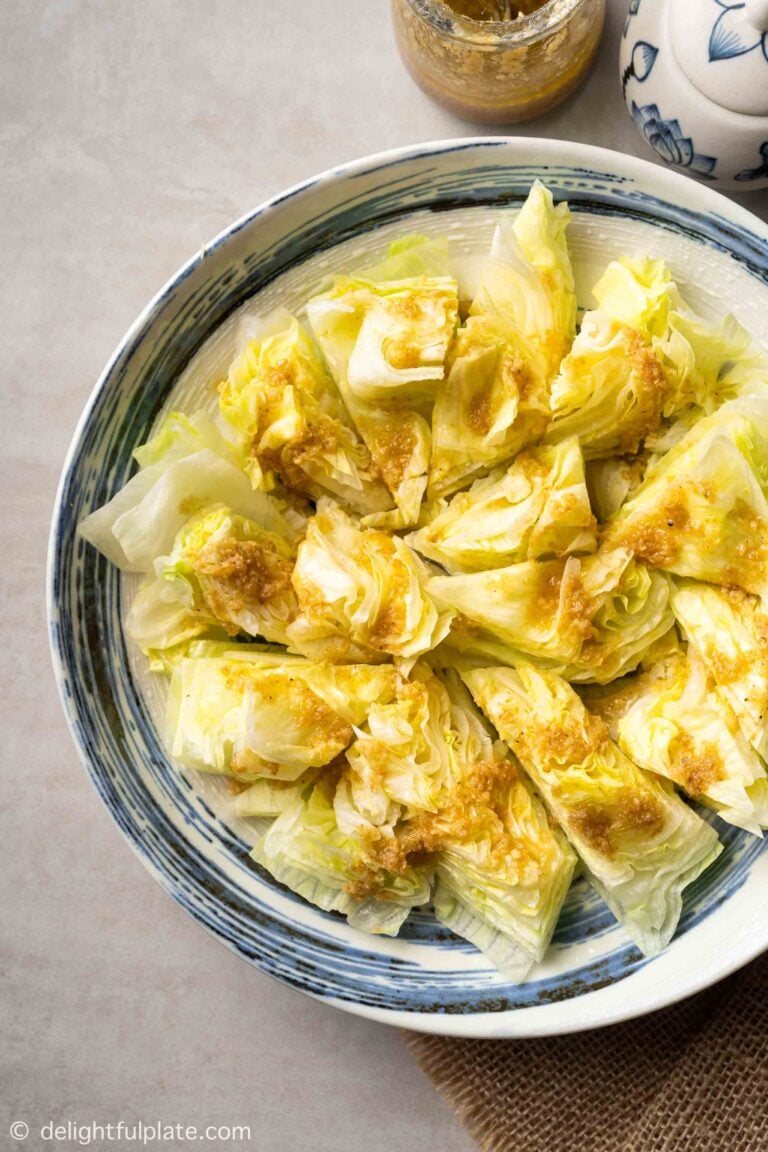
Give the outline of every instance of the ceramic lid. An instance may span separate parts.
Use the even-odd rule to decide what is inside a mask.
[[[669,0],[670,37],[678,62],[690,80],[703,94],[716,103],[733,111],[758,116],[768,116],[768,0]]]

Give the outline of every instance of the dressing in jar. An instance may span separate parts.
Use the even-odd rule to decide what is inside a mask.
[[[490,124],[506,124],[537,117],[561,102],[579,85],[593,60],[603,29],[606,0],[408,0],[391,0],[397,46],[408,69],[423,91],[464,119]]]

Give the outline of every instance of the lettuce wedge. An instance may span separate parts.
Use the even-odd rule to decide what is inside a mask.
[[[516,983],[525,979],[534,964],[540,962],[546,952],[572,879],[576,860],[563,834],[552,825],[540,800],[503,745],[494,743],[468,693],[454,672],[443,677],[451,702],[452,727],[458,738],[453,747],[456,760],[455,777],[450,793],[432,824],[441,837],[433,904],[437,918],[450,929],[475,944],[503,974]]]
[[[756,598],[736,589],[718,587],[686,580],[675,582],[671,597],[672,608],[691,648],[707,667],[720,693],[735,714],[746,738],[764,760],[768,760],[768,612]]]
[[[285,312],[274,314],[261,338],[251,340],[233,361],[226,380],[219,385],[219,410],[238,436],[238,443],[254,486],[270,489],[279,481],[285,488],[317,498],[328,493],[362,514],[372,514],[392,508],[392,501],[369,452],[356,431],[332,379],[315,345],[293,315]]]
[[[407,542],[424,556],[440,564],[453,574],[488,570],[546,556],[555,557],[594,551],[597,545],[595,520],[592,514],[584,476],[584,465],[578,442],[572,439],[555,446],[536,449],[520,454],[507,471],[476,481],[468,491],[457,495],[423,527],[408,537]]]
[[[422,561],[403,540],[376,529],[361,529],[332,501],[321,501],[300,547],[292,580],[301,611],[286,633],[292,649],[313,658],[381,660],[391,656],[411,661],[437,644],[446,635],[451,619],[450,613],[438,610],[426,590],[428,573]]]
[[[277,880],[311,903],[325,910],[343,913],[352,926],[374,934],[396,935],[412,908],[426,903],[430,897],[430,874],[426,868],[407,867],[395,873],[378,869],[375,888],[368,893],[365,879],[368,869],[365,853],[359,840],[342,832],[337,823],[333,801],[335,780],[331,773],[293,800],[272,824],[251,853],[252,858]]]
[[[678,655],[667,660],[651,672],[641,677],[632,702],[618,722],[618,744],[635,763],[670,780],[691,796],[713,808],[725,821],[759,836],[762,828],[768,827],[768,778],[763,764],[742,733],[729,704],[717,692],[703,665],[689,656]]]
[[[608,524],[605,540],[608,547],[625,547],[650,564],[676,574],[726,586],[735,586],[766,599],[768,592],[768,398],[750,397],[728,402],[712,415],[699,421],[676,446],[649,469],[643,483]]]
[[[143,583],[129,611],[126,628],[145,653],[167,649],[203,633],[243,634],[285,644],[287,627],[299,611],[291,581],[296,555],[295,538],[273,532],[227,508],[214,506],[191,518],[177,536],[169,555],[156,559],[153,578]]]
[[[496,668],[470,670],[464,675],[473,697],[511,747],[534,782],[550,812],[576,850],[593,885],[642,952],[650,956],[662,950],[671,940],[681,915],[683,890],[715,860],[722,849],[715,832],[665,784],[635,766],[609,737],[603,721],[589,713],[571,687],[561,678],[521,663],[516,669]]]
[[[663,575],[637,563],[628,551],[602,549],[590,556],[547,561],[530,561],[489,572],[433,577],[426,586],[437,604],[456,613],[446,646],[485,662],[513,664],[525,658],[575,681],[607,682],[636,668],[647,650],[675,625],[669,602],[669,580]]]
[[[307,770],[328,764],[353,742],[355,725],[362,723],[373,701],[387,699],[395,692],[395,669],[364,666],[334,667],[261,652],[238,644],[222,655],[181,657],[172,667],[167,718],[168,743],[171,754],[182,766],[250,781],[263,777],[286,781],[297,781]]]
[[[552,379],[575,336],[577,306],[573,274],[567,242],[567,230],[571,213],[565,203],[555,205],[551,192],[536,180],[520,211],[511,219],[506,219],[497,226],[493,237],[490,256],[481,266],[471,310],[472,316],[492,316],[517,330],[539,358],[545,380]]]
[[[286,503],[252,488],[234,444],[225,438],[210,417],[201,413],[191,417],[171,412],[150,441],[134,453],[141,468],[113,499],[80,522],[77,531],[122,570],[147,573],[151,570],[157,558],[169,552],[178,533],[193,514],[210,505],[225,505],[235,513],[258,522],[265,530],[289,538],[297,538],[304,520]]]
[[[412,279],[381,281],[339,278],[328,292],[311,300],[307,306],[308,320],[353,421],[393,499],[408,523],[415,523],[426,486],[430,446],[430,427],[420,407],[433,401],[437,386],[444,376],[446,356],[457,324],[458,300],[456,281],[448,276],[420,276]]]
[[[430,498],[449,495],[513,456],[527,445],[541,438],[551,416],[544,363],[518,331],[509,323],[492,315],[472,315],[459,331],[451,353],[447,378],[438,388],[432,418],[432,440],[429,483]]]

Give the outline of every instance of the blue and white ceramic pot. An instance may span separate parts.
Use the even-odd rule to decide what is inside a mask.
[[[727,191],[756,191],[768,188],[768,0],[631,0],[620,51],[621,78],[626,104],[639,131],[660,158],[671,167]]]

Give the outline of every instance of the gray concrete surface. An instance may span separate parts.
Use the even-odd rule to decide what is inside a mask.
[[[3,1025],[1,1147],[74,1147],[44,1140],[39,1129],[48,1122],[249,1125],[252,1141],[220,1143],[267,1152],[406,1152],[468,1152],[474,1145],[411,1061],[396,1032],[332,1011],[268,980],[225,951],[169,901],[123,844],[77,762],[52,683],[44,623],[43,572],[50,510],[60,466],[81,407],[111,350],[147,299],[202,242],[271,193],[330,165],[376,150],[474,131],[430,103],[402,72],[391,38],[386,0],[4,0],[0,7],[0,118],[2,401],[0,569],[2,618],[0,717],[3,755]],[[520,132],[578,139],[647,156],[617,96],[614,64],[625,2],[611,0],[610,20],[598,68],[576,99]],[[16,1144],[7,1133],[12,1120],[29,1123],[30,1138]],[[743,199],[768,219],[768,197]]]

